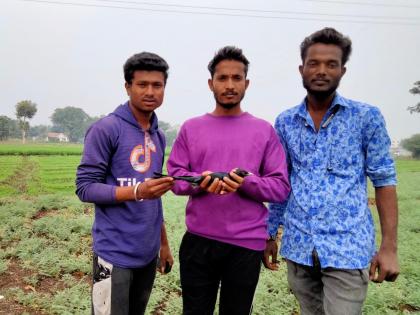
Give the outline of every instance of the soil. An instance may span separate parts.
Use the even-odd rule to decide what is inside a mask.
[[[31,182],[36,181],[35,174],[37,168],[37,164],[29,159],[28,156],[23,156],[13,174],[12,174],[7,178],[0,182],[0,184],[10,186],[15,189],[19,192],[23,194],[27,192],[28,188],[28,183]]]
[[[28,286],[23,280],[24,278],[32,275],[33,273],[31,270],[25,269],[21,267],[16,259],[12,259],[9,263],[8,270],[1,275],[0,280],[0,295],[4,296],[4,298],[0,300],[0,314],[14,315],[21,314],[24,312],[28,312],[32,315],[41,315],[46,314],[40,311],[31,309],[20,304],[12,298],[5,294],[6,289],[15,288],[17,287],[25,291],[32,290],[31,286]]]
[[[9,261],[8,269],[0,277],[0,295],[5,297],[0,300],[0,314],[14,315],[21,314],[25,312],[34,315],[45,315],[45,312],[27,307],[20,304],[11,297],[6,294],[6,289],[19,288],[25,292],[30,292],[30,291],[47,294],[53,294],[66,288],[66,285],[64,281],[60,281],[55,278],[38,275],[38,281],[36,285],[28,284],[23,280],[27,277],[34,277],[35,271],[23,268],[19,263],[18,259],[14,258]],[[71,275],[78,281],[83,280],[90,284],[90,278],[81,272],[75,272]]]

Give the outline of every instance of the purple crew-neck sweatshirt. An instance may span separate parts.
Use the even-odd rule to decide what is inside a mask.
[[[176,181],[173,190],[176,195],[190,195],[186,209],[186,223],[188,231],[196,235],[255,250],[264,250],[267,236],[267,220],[268,212],[263,202],[283,202],[287,197],[290,189],[288,178],[285,154],[282,146],[273,128],[269,123],[246,112],[236,116],[216,116],[208,114],[186,121],[181,128],[173,147],[167,165],[169,175],[200,175],[204,171],[223,171],[228,172],[238,167],[246,170],[254,174],[245,178],[244,182],[237,192],[224,195],[217,195],[206,192],[183,181]]]

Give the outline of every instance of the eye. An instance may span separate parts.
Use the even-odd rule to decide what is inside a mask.
[[[333,69],[338,67],[338,63],[334,61],[335,62],[329,62],[328,65],[329,68]]]

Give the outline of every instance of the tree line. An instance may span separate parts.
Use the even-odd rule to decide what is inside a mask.
[[[78,143],[83,142],[84,135],[91,124],[104,116],[96,116],[92,117],[87,114],[83,109],[75,107],[69,106],[62,108],[56,108],[50,118],[52,125],[40,125],[30,126],[29,122],[35,115],[37,111],[37,104],[29,100],[24,100],[19,102],[15,105],[16,113],[15,111],[16,119],[10,118],[6,116],[0,116],[0,141],[21,138],[23,144],[28,137],[37,141],[46,141],[48,134],[52,132],[65,134],[68,138],[70,142]],[[177,133],[177,126],[173,126],[166,122],[160,120],[159,125],[166,135],[168,145],[172,145]]]
[[[29,100],[24,100],[19,102],[15,105],[16,111],[16,120],[5,116],[0,116],[0,141],[4,141],[10,138],[21,138],[24,144],[27,137],[39,140],[46,140],[49,132],[63,133],[68,137],[70,142],[82,142],[86,131],[91,124],[104,116],[93,117],[89,116],[83,109],[75,107],[69,106],[62,108],[56,108],[50,118],[53,125],[38,125],[31,127],[29,121],[33,118],[37,111],[37,104]],[[411,137],[402,141],[402,147],[411,152],[414,158],[420,158],[420,134],[416,134]],[[160,120],[159,125],[166,135],[168,145],[171,145],[177,136],[178,126],[173,126],[166,122]],[[420,95],[420,81],[417,81],[409,91],[412,95]],[[411,113],[420,113],[420,102],[415,105],[408,106],[407,110]]]

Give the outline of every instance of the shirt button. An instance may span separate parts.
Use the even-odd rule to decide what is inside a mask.
[[[310,125],[307,123],[304,124],[306,128],[307,127]]]

